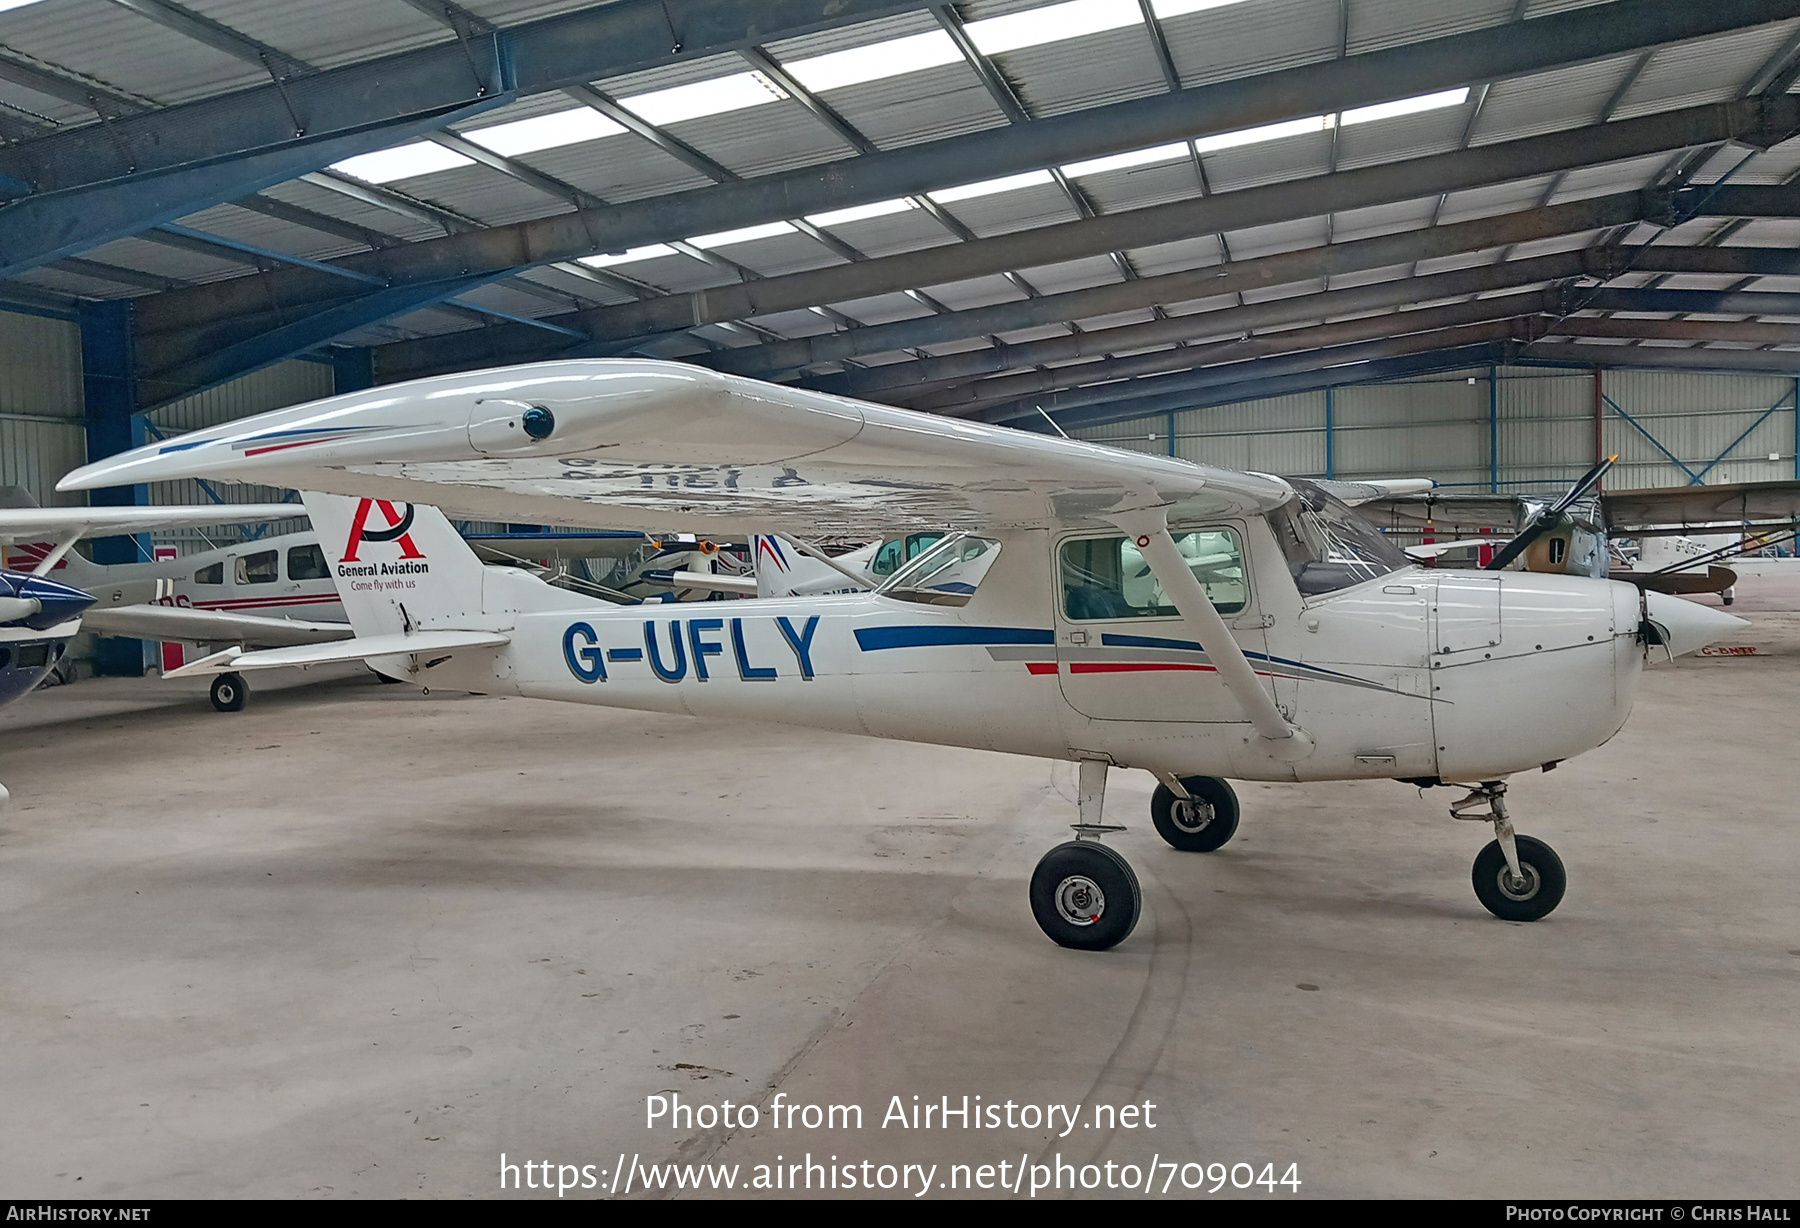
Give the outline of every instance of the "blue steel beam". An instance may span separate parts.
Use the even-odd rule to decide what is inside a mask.
[[[145,424],[139,412],[133,355],[132,302],[127,299],[80,302],[78,315],[83,372],[83,394],[87,457],[92,462],[145,444]],[[131,563],[150,556],[136,535],[97,538],[93,544],[93,561],[104,564]],[[148,485],[139,484],[94,490],[89,501],[94,506],[132,506],[148,504]]]
[[[1666,458],[1682,470],[1688,476],[1690,485],[1701,484],[1701,476],[1672,452],[1646,427],[1621,407],[1610,395],[1602,394],[1602,400],[1623,420],[1653,445]]]
[[[384,288],[297,320],[168,369],[140,376],[137,382],[150,409],[315,349],[333,338],[389,316],[400,315],[462,293],[504,275],[485,273],[426,283]]]
[[[1477,30],[1069,113],[1034,121],[595,210],[583,209],[343,258],[345,263],[399,281],[447,276],[453,270],[530,266],[934,190],[945,186],[1304,115],[1386,101],[1399,95],[1518,75],[1800,14],[1800,0],[1722,0],[1703,6],[1687,0],[1617,0],[1508,26]],[[1720,140],[1740,139],[1766,144],[1791,135],[1795,103],[1784,98],[1661,113],[1560,136],[1570,143],[1569,159],[1531,168],[1508,161],[1526,148],[1513,141],[1442,156],[1487,183]],[[156,307],[158,332],[336,293],[315,274],[283,270],[208,287],[209,298],[177,291]],[[1089,237],[1133,247],[1171,240],[1149,238],[1114,216],[1090,219]],[[1369,182],[1364,168],[1329,177],[1334,187]],[[1073,258],[1059,250],[1042,259],[1004,265],[1014,269]],[[1208,198],[1209,213],[1250,192]],[[1451,190],[1436,181],[1414,185],[1419,195]],[[1313,214],[1362,206],[1327,200]],[[1527,147],[1544,155],[1546,143]]]
[[[0,149],[0,173],[49,194],[293,146],[297,140],[365,131],[504,94],[535,94],[673,62],[681,62],[920,8],[925,0],[618,0],[494,31],[474,31],[439,43],[191,102],[116,118]],[[1717,0],[1739,24],[1770,20],[1800,7],[1775,0]],[[328,164],[321,158],[308,171]]]
[[[1785,405],[1793,394],[1784,395],[1720,452],[1702,469],[1692,478],[1691,485],[1704,485],[1703,478],[1727,457],[1740,444],[1753,432]]]
[[[1161,415],[1171,408],[1182,410],[1204,408],[1328,388],[1381,382],[1399,377],[1510,362],[1516,347],[1508,343],[1489,343],[1454,347],[1425,353],[1284,376],[1257,379],[1201,391],[1169,396],[1170,405],[1150,404],[1144,399],[1090,406],[1056,415],[1055,421],[1066,429],[1095,426]],[[1046,434],[1051,429],[1043,417],[1033,414],[1006,421],[1005,425]]]
[[[511,95],[501,94],[485,99],[464,102],[426,116],[411,116],[391,124],[326,139],[298,142],[270,151],[96,185],[82,192],[33,195],[0,207],[0,278],[8,278],[53,261],[161,225],[225,201],[234,200],[317,169],[322,165],[406,140],[507,102]]]

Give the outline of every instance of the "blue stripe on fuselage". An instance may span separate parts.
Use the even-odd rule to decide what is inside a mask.
[[[854,633],[860,649],[866,651],[929,646],[1054,645],[1054,634],[1048,629],[995,627],[939,626],[896,626],[857,629]]]

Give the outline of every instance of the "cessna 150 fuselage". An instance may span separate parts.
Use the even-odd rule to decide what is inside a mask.
[[[638,709],[749,719],[1077,761],[1080,787],[1078,838],[1049,852],[1032,878],[1032,910],[1046,933],[1068,947],[1109,948],[1132,931],[1142,898],[1129,864],[1099,840],[1107,770],[1142,767],[1162,781],[1151,807],[1158,832],[1178,849],[1215,850],[1236,830],[1239,806],[1226,780],[1308,781],[1377,778],[1466,784],[1497,832],[1474,866],[1476,894],[1497,916],[1536,920],[1562,899],[1564,870],[1547,845],[1513,833],[1503,800],[1507,774],[1550,766],[1606,742],[1625,722],[1646,652],[1694,650],[1742,621],[1683,601],[1590,577],[1423,570],[1320,487],[923,415],[656,362],[593,359],[447,377],[349,395],[224,425],[79,469],[63,485],[84,488],[184,476],[280,483],[339,495],[305,495],[357,638],[339,643],[247,654],[229,650],[188,669],[227,671],[353,658],[424,685]],[[511,569],[482,566],[429,501],[475,516],[572,524],[692,523],[702,529],[878,535],[928,526],[952,531],[870,592],[658,608],[606,606]],[[265,460],[270,438],[289,445]]]

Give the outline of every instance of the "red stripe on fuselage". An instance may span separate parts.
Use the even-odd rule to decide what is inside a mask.
[[[1070,673],[1116,673],[1166,671],[1186,671],[1215,672],[1215,666],[1189,663],[1123,663],[1101,662],[1070,662]]]
[[[1026,667],[1031,675],[1055,675],[1058,670],[1058,664],[1054,662],[1027,662]]]

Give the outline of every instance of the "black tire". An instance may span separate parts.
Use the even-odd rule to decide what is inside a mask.
[[[233,672],[217,675],[211,685],[210,698],[215,709],[221,712],[235,712],[243,710],[247,702],[248,688],[241,676]]]
[[[1545,842],[1526,836],[1515,836],[1516,850],[1527,885],[1521,890],[1509,886],[1510,873],[1498,841],[1492,841],[1481,850],[1473,864],[1472,883],[1478,899],[1495,916],[1508,921],[1536,921],[1546,916],[1560,904],[1566,889],[1566,872],[1557,854]]]
[[[1166,785],[1158,784],[1151,802],[1151,816],[1157,832],[1171,847],[1188,852],[1211,852],[1225,845],[1237,831],[1240,813],[1239,801],[1230,785],[1222,779],[1196,776],[1181,779],[1183,785],[1198,805],[1179,799]]]
[[[402,684],[405,680],[385,674],[379,671],[371,670],[382,684]]]
[[[1134,929],[1141,913],[1142,893],[1136,875],[1124,857],[1108,847],[1093,842],[1071,841],[1049,851],[1039,862],[1031,878],[1030,899],[1034,917],[1046,935],[1061,946],[1081,950],[1107,950],[1123,941]],[[1082,920],[1079,914],[1091,908],[1092,915]]]

